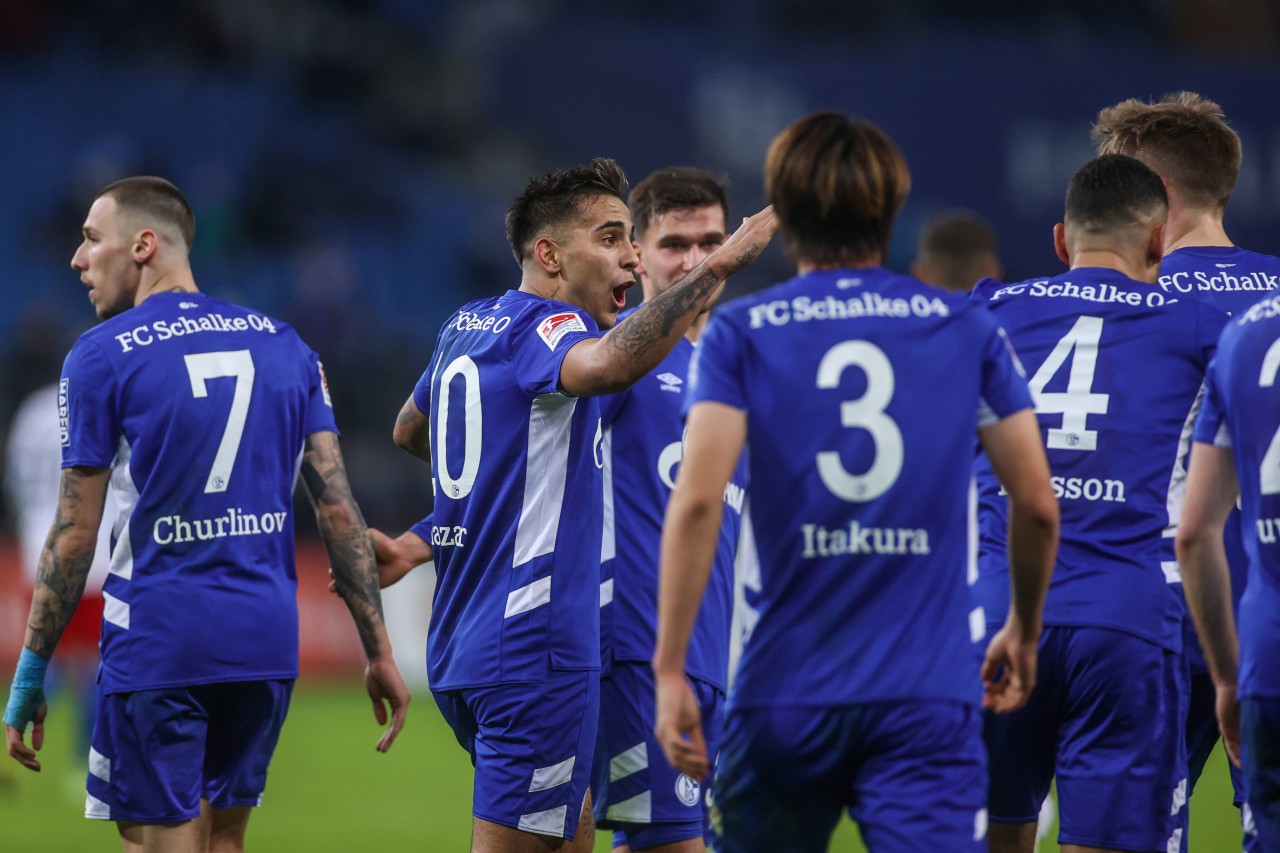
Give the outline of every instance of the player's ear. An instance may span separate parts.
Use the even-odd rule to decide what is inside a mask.
[[[1069,251],[1067,245],[1065,233],[1065,226],[1062,222],[1055,224],[1053,231],[1053,235],[1054,247],[1058,257],[1064,263],[1069,267],[1071,263]]]
[[[131,246],[131,252],[135,263],[140,265],[145,263],[153,257],[158,249],[159,239],[155,231],[151,229],[143,229],[134,236]]]
[[[646,271],[644,267],[644,254],[640,243],[633,240],[631,242],[634,253],[635,252],[639,262],[634,271],[637,275],[645,275]]]
[[[533,247],[533,256],[546,273],[553,275],[557,274],[562,270],[563,248],[551,236],[543,236],[536,241]]]

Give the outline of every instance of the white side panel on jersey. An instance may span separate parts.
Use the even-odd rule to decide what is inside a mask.
[[[509,592],[505,610],[504,618],[509,618],[549,603],[551,596],[551,577],[547,576],[525,586]]]
[[[138,501],[139,493],[132,477],[130,468],[131,446],[122,436],[114,461],[110,484],[108,507],[114,502],[117,511],[115,519],[109,519],[116,542],[110,558],[108,572],[127,580],[132,578],[133,554],[130,530],[130,520]]]
[[[601,582],[600,587],[599,606],[603,607],[611,603],[614,598],[614,579],[610,578]]]
[[[762,585],[759,558],[755,542],[751,514],[751,504],[749,496],[742,512],[742,519],[734,565],[733,608],[731,618],[728,677],[730,687],[733,682],[743,650],[759,618],[759,613],[746,601],[746,591],[760,592]]]
[[[603,532],[600,561],[603,563],[616,557],[615,505],[612,472],[612,450],[613,426],[604,431],[601,443],[601,450],[604,500],[603,507]]]
[[[104,620],[123,629],[128,630],[130,626],[130,607],[128,603],[119,599],[104,591],[103,595],[104,603],[103,616]]]
[[[1202,383],[1183,425],[1179,439],[1177,452],[1166,495],[1167,525],[1165,536],[1172,537],[1180,520],[1186,485],[1187,469],[1195,422],[1201,407],[1206,386]]]
[[[513,567],[519,567],[535,558],[554,552],[566,484],[572,419],[578,399],[552,394],[535,397],[531,409],[523,501],[515,535]]]
[[[967,527],[967,584],[971,587],[975,585],[979,578],[978,558],[979,540],[978,505],[978,489],[975,475],[970,477],[966,523]]]

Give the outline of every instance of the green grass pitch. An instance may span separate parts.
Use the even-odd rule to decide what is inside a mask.
[[[300,682],[271,771],[263,805],[251,819],[246,847],[259,853],[319,853],[353,851],[450,853],[469,850],[471,768],[426,691],[416,692],[407,727],[389,754],[379,755],[373,750],[379,733],[363,693],[355,686],[319,686]],[[48,739],[41,755],[46,770],[33,775],[4,755],[0,778],[0,850],[73,853],[120,850],[113,823],[83,819],[83,774],[72,755],[69,712],[55,705],[48,722]],[[1190,851],[1217,852],[1241,849],[1237,812],[1231,805],[1225,760],[1218,750],[1192,800],[1193,818]],[[843,821],[832,844],[832,851],[863,851],[853,824]],[[600,832],[595,850],[608,851],[608,835]],[[1052,843],[1040,849],[1058,849]]]

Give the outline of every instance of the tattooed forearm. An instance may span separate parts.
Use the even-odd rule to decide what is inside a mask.
[[[618,326],[604,337],[602,343],[620,355],[630,359],[639,358],[670,337],[682,320],[686,329],[708,297],[722,282],[705,260],[682,282],[641,306],[626,322]]]
[[[69,468],[62,472],[56,515],[39,561],[36,582],[23,645],[42,657],[51,657],[82,596],[94,555],[108,472]]]
[[[332,433],[318,433],[308,438],[300,473],[315,510],[337,589],[351,613],[367,657],[372,658],[383,654],[384,624],[374,551],[365,522],[351,492],[336,435]]]
[[[398,446],[419,458],[426,460],[430,460],[430,445],[429,424],[427,418],[418,408],[414,400],[411,396],[405,403],[398,416],[393,433],[394,441]]]

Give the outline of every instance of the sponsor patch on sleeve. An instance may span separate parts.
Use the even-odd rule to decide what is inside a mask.
[[[69,422],[69,382],[68,378],[62,378],[59,383],[58,396],[58,408],[61,447],[70,447]]]
[[[317,363],[324,403],[330,408],[333,408],[331,400],[330,392],[326,374],[322,363],[317,360]]]
[[[562,338],[572,332],[585,332],[589,330],[579,315],[569,312],[552,315],[544,319],[538,326],[538,334],[553,352]]]

